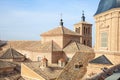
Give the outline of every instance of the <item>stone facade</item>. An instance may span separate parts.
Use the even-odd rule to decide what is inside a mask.
[[[120,8],[115,8],[107,11],[94,16],[96,25],[96,34],[95,49],[96,51],[100,51],[115,52],[120,52],[120,34],[119,36],[120,30],[120,17],[119,19],[120,15]]]
[[[96,12],[94,16],[95,20],[96,36],[95,35],[96,40],[95,41],[95,45],[94,49],[96,54],[95,53],[95,58],[99,57],[103,55],[107,57],[108,60],[112,63],[111,65],[99,63],[92,63],[91,65],[91,62],[88,66],[87,76],[92,77],[90,76],[96,75],[101,72],[104,72],[100,69],[105,67],[108,68],[112,67],[119,64],[120,64],[120,37],[119,32],[120,34],[120,10],[119,6],[120,6],[119,4],[120,0],[107,0],[109,1],[104,0],[100,0],[100,1],[97,12]],[[107,3],[109,4],[106,4]]]

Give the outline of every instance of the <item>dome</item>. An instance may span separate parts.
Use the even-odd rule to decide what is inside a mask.
[[[120,8],[120,0],[100,0],[100,2],[97,10],[95,14],[96,15],[109,10],[115,8]]]

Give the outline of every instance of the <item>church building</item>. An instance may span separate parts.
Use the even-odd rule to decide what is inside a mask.
[[[98,51],[116,52],[120,52],[120,0],[101,0],[99,4],[98,10],[97,11],[94,16],[95,20],[96,32],[95,50]]]
[[[120,78],[119,72],[120,70],[120,65],[119,67],[120,63],[120,0],[100,0],[100,2],[98,6],[98,8],[94,16],[95,20],[95,22],[96,34],[95,39],[96,37],[94,50],[95,52],[95,59],[94,59],[91,61],[90,61],[88,69],[88,73],[87,73],[91,78],[88,79],[93,80],[119,80],[114,78],[109,79],[105,79],[108,77],[114,76],[115,77],[116,72],[118,72],[118,74],[117,73],[116,78],[117,76],[118,75]]]
[[[86,22],[84,14],[84,10],[81,18],[81,21],[80,22],[75,24],[74,27],[74,31],[79,34],[81,35],[80,38],[80,43],[90,47],[92,47],[92,24],[91,24],[87,22]]]

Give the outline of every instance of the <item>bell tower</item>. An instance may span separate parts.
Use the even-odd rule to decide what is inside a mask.
[[[85,19],[84,10],[82,13],[81,21],[78,23],[74,25],[74,30],[75,32],[80,34],[81,35],[80,39],[80,43],[86,45],[90,47],[92,47],[92,24],[89,23],[85,21]]]

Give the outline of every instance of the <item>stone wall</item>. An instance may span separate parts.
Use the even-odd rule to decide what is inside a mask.
[[[63,36],[61,35],[57,36],[45,36],[43,37],[42,35],[42,40],[41,38],[42,44],[46,42],[53,41],[57,43],[62,49],[63,47]]]
[[[57,52],[53,52],[52,55],[52,63],[58,63],[58,60],[61,59],[65,59],[66,61],[66,57],[67,58],[65,53],[62,51],[55,51]]]
[[[99,14],[94,17],[95,18],[96,34],[95,49],[97,51],[120,51],[120,33],[119,35],[120,31],[120,8],[114,8],[116,9],[112,9],[110,10]],[[103,32],[107,32],[108,36],[108,43],[107,47],[101,47],[101,33]]]
[[[64,47],[71,41],[75,41],[80,43],[80,36],[73,36],[65,35],[63,38],[63,47]]]
[[[52,55],[51,57],[52,52],[35,52],[24,50],[16,50],[18,51],[24,55],[28,58],[33,61],[38,61],[38,58],[42,58],[41,59],[45,57],[48,59],[48,63],[51,63],[53,61],[51,59]]]

